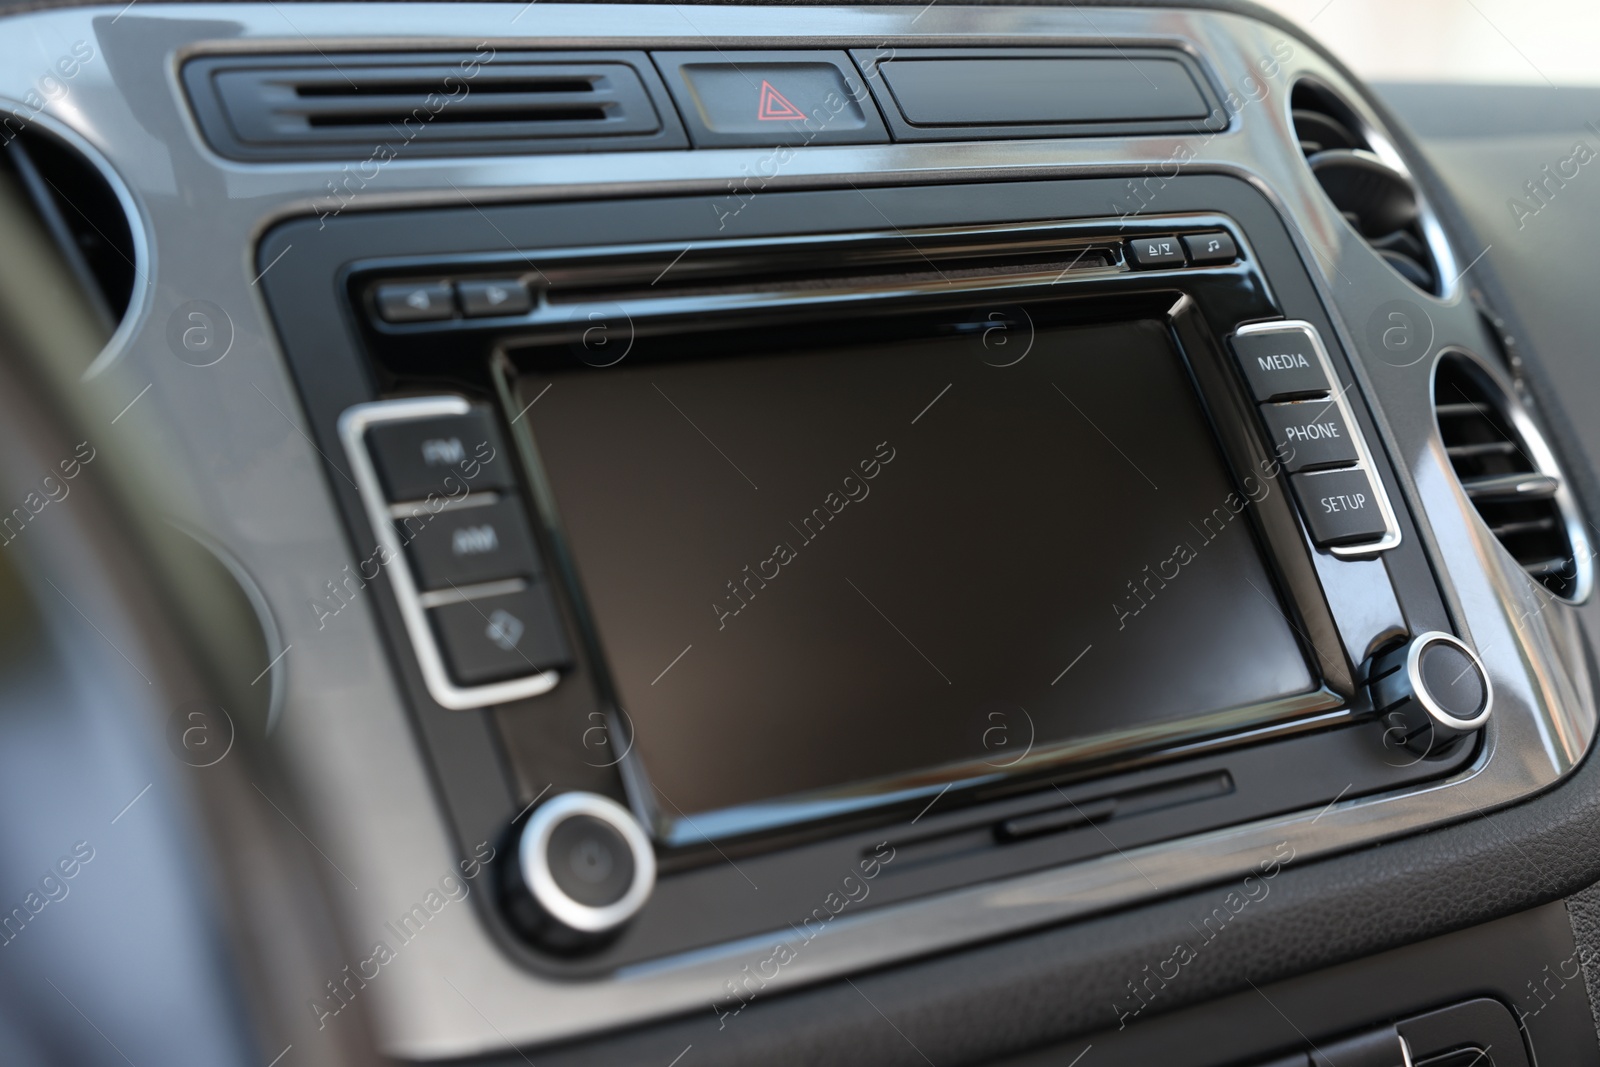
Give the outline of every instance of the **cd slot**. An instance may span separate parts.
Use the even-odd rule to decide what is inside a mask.
[[[872,291],[1016,276],[1050,276],[1125,269],[1123,253],[1115,243],[1074,241],[1057,236],[998,249],[988,240],[929,246],[896,235],[877,237],[843,249],[832,246],[794,248],[782,255],[738,256],[723,250],[709,250],[697,259],[694,248],[679,251],[680,258],[647,258],[631,264],[612,263],[599,270],[547,271],[546,299],[554,306],[627,300],[701,297],[711,295],[826,292],[843,290]]]

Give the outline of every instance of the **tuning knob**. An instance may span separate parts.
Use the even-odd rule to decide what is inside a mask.
[[[529,933],[544,946],[559,951],[577,951],[600,945],[618,932],[643,906],[653,889],[656,868],[652,842],[628,810],[609,798],[584,791],[561,794],[540,806],[524,826],[519,841],[519,871],[534,908],[525,925]]]
[[[1488,676],[1475,652],[1453,635],[1437,631],[1424,633],[1407,644],[1376,656],[1369,665],[1367,682],[1376,712],[1389,730],[1387,737],[1415,752],[1436,753],[1487,723],[1494,697]]]

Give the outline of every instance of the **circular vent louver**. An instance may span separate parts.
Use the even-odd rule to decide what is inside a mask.
[[[1410,178],[1386,163],[1375,152],[1354,112],[1336,95],[1316,84],[1301,82],[1291,95],[1291,116],[1301,151],[1330,200],[1355,230],[1403,278],[1426,293],[1438,294],[1439,271],[1423,232],[1420,203]]]
[[[1528,412],[1483,365],[1461,353],[1446,353],[1440,360],[1434,382],[1434,403],[1439,432],[1460,485],[1494,535],[1532,578],[1558,597],[1579,601],[1587,595],[1592,581],[1592,564],[1587,535],[1551,450]]]

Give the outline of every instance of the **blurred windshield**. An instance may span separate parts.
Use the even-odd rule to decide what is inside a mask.
[[[1592,0],[1260,0],[1305,27],[1364,78],[1377,82],[1412,82],[1419,81],[1567,86],[1600,86],[1600,65],[1594,62],[1594,46],[1600,42],[1600,4]]]

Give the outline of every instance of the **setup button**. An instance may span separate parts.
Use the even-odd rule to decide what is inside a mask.
[[[1381,539],[1388,529],[1368,473],[1363,469],[1358,469],[1293,475],[1292,485],[1314,542],[1320,547],[1330,547]]]

